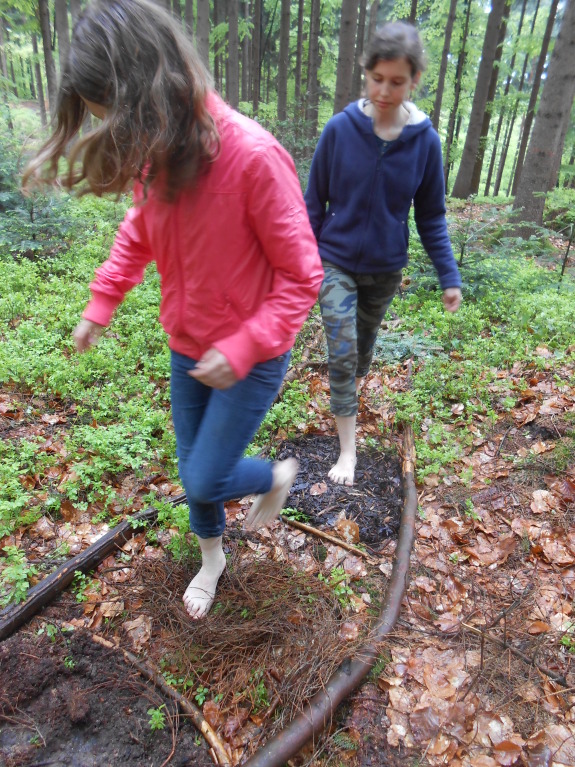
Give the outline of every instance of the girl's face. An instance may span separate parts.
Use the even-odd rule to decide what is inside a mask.
[[[413,77],[410,64],[406,57],[392,60],[379,60],[373,69],[365,70],[366,82],[366,96],[372,103],[377,114],[382,117],[391,117],[406,99],[408,100],[411,92],[418,82],[420,77],[419,71]]]

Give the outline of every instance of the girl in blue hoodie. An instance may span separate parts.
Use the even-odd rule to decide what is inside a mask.
[[[305,198],[311,225],[317,239],[325,273],[319,299],[328,346],[331,408],[336,420],[340,445],[339,459],[327,474],[332,481],[352,486],[356,461],[355,433],[359,388],[370,366],[378,328],[402,281],[402,269],[408,262],[408,216],[413,203],[415,222],[422,242],[437,271],[446,310],[455,313],[461,302],[461,280],[448,236],[445,214],[445,192],[440,140],[428,117],[408,100],[425,66],[422,42],[415,27],[402,22],[390,22],[377,30],[363,59],[367,96],[353,103],[329,120],[320,138],[313,159]]]

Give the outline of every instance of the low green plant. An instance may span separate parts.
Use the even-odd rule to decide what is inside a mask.
[[[194,698],[199,706],[203,706],[203,705],[209,694],[209,688],[202,685],[197,687],[197,688],[194,694]]]
[[[330,576],[326,576],[321,573],[318,575],[318,579],[332,589],[342,608],[347,609],[350,605],[350,601],[349,597],[354,593],[349,584],[349,577],[342,565],[331,568]]]
[[[3,547],[5,554],[5,560],[0,575],[0,606],[4,607],[10,603],[18,603],[26,599],[30,578],[37,574],[38,570],[35,566],[28,563],[24,552],[12,545],[8,545]]]
[[[265,709],[269,707],[269,695],[264,680],[264,672],[260,668],[251,672],[249,679],[251,686],[249,689],[249,695],[254,711],[257,712]]]
[[[45,623],[38,629],[37,634],[40,635],[44,634],[48,637],[51,642],[55,642],[56,637],[58,633],[58,628],[53,624],[49,623]]]
[[[89,578],[81,571],[75,570],[71,588],[75,596],[77,602],[85,602],[88,598],[85,592],[89,584]]]
[[[163,730],[166,726],[166,715],[164,711],[165,707],[165,704],[162,704],[158,707],[152,707],[147,710],[147,713],[149,717],[149,726],[152,731]]]
[[[73,670],[76,666],[76,662],[72,656],[66,656],[63,661],[63,662],[65,666],[68,670]]]
[[[295,508],[291,507],[287,507],[281,510],[281,515],[287,518],[306,524],[310,522],[310,517],[306,514]]]

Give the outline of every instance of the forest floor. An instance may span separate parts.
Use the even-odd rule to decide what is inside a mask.
[[[293,526],[287,518],[255,533],[241,529],[250,498],[227,503],[228,525],[224,541],[229,565],[220,583],[215,606],[205,621],[188,621],[180,596],[199,563],[191,545],[180,559],[167,549],[179,537],[175,529],[152,528],[138,533],[0,645],[0,764],[9,767],[157,767],[214,764],[205,740],[169,698],[126,659],[126,650],[159,671],[167,683],[201,710],[233,765],[241,764],[294,717],[304,700],[322,688],[343,659],[359,651],[379,610],[392,567],[403,500],[400,459],[402,440],[382,391],[409,387],[410,363],[393,370],[375,369],[362,386],[358,424],[360,453],[355,486],[348,488],[330,483],[326,475],[338,452],[329,412],[327,374],[320,362],[300,369],[311,396],[309,423],[274,438],[275,458],[297,455],[301,468],[287,503],[291,517],[348,542],[348,548]],[[452,431],[471,430],[473,438],[452,466],[453,473],[428,474],[418,487],[418,516],[409,579],[399,621],[380,649],[380,659],[364,684],[345,701],[322,737],[290,760],[290,767],[440,766],[467,767],[566,767],[575,765],[575,466],[572,435],[575,409],[575,346],[560,360],[541,346],[539,365],[529,368],[519,363],[499,372],[517,403],[511,410],[502,407],[495,421],[478,415],[471,424],[457,421],[458,405],[454,403]],[[107,523],[64,502],[58,517],[46,516],[0,541],[0,546],[19,546],[38,568],[65,543],[69,557],[88,547],[109,529]],[[73,405],[5,389],[0,392],[0,437],[5,440],[44,435],[48,450],[61,452]],[[136,511],[145,507],[144,496],[151,491],[168,500],[182,491],[164,476],[110,478]]]
[[[235,763],[239,763],[290,720],[303,699],[321,687],[344,657],[358,648],[379,605],[391,569],[402,499],[398,434],[380,435],[378,423],[387,416],[379,395],[382,373],[374,373],[364,385],[359,422],[362,446],[355,487],[335,486],[324,478],[338,451],[324,406],[328,386],[322,370],[307,372],[317,414],[312,432],[278,445],[278,458],[296,454],[302,467],[288,502],[314,526],[337,535],[346,519],[356,523],[368,558],[279,522],[262,532],[246,533],[240,527],[250,499],[228,504],[227,550],[231,561],[218,593],[218,605],[207,621],[189,624],[179,598],[195,566],[191,561],[175,562],[163,549],[171,531],[159,532],[157,542],[142,532],[102,563],[84,593],[70,589],[0,646],[0,764],[25,766],[202,765],[212,763],[202,738],[153,684],[144,680],[113,646],[103,647],[92,637],[102,637],[149,660],[169,681],[201,705]],[[477,437],[464,462],[474,470],[468,486],[455,477],[428,476],[419,489],[420,513],[408,587],[400,621],[382,649],[382,659],[366,683],[342,706],[328,734],[289,764],[412,765],[575,765],[575,654],[559,639],[572,636],[575,583],[575,465],[556,477],[547,472],[546,456],[561,448],[565,425],[562,416],[575,409],[575,390],[559,382],[573,379],[574,365],[535,372],[520,408]],[[72,548],[85,546],[101,534],[103,526],[71,512],[67,521],[43,519],[3,545],[15,542],[38,559],[65,534]],[[39,426],[13,393],[4,392],[4,439]],[[174,495],[179,489],[156,479],[158,491]],[[152,712],[163,712],[163,728],[152,729]],[[510,458],[532,457],[516,469]]]

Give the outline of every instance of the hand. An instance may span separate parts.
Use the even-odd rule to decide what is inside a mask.
[[[450,312],[456,312],[460,306],[462,298],[462,294],[460,288],[456,287],[452,287],[444,290],[442,296],[445,309]]]
[[[97,343],[105,327],[86,319],[82,319],[73,332],[73,338],[76,346],[76,350],[80,353],[84,352]]]
[[[227,389],[234,385],[238,380],[233,370],[226,357],[216,349],[212,347],[207,351],[197,363],[194,369],[189,371],[188,374],[207,386],[217,389]]]

